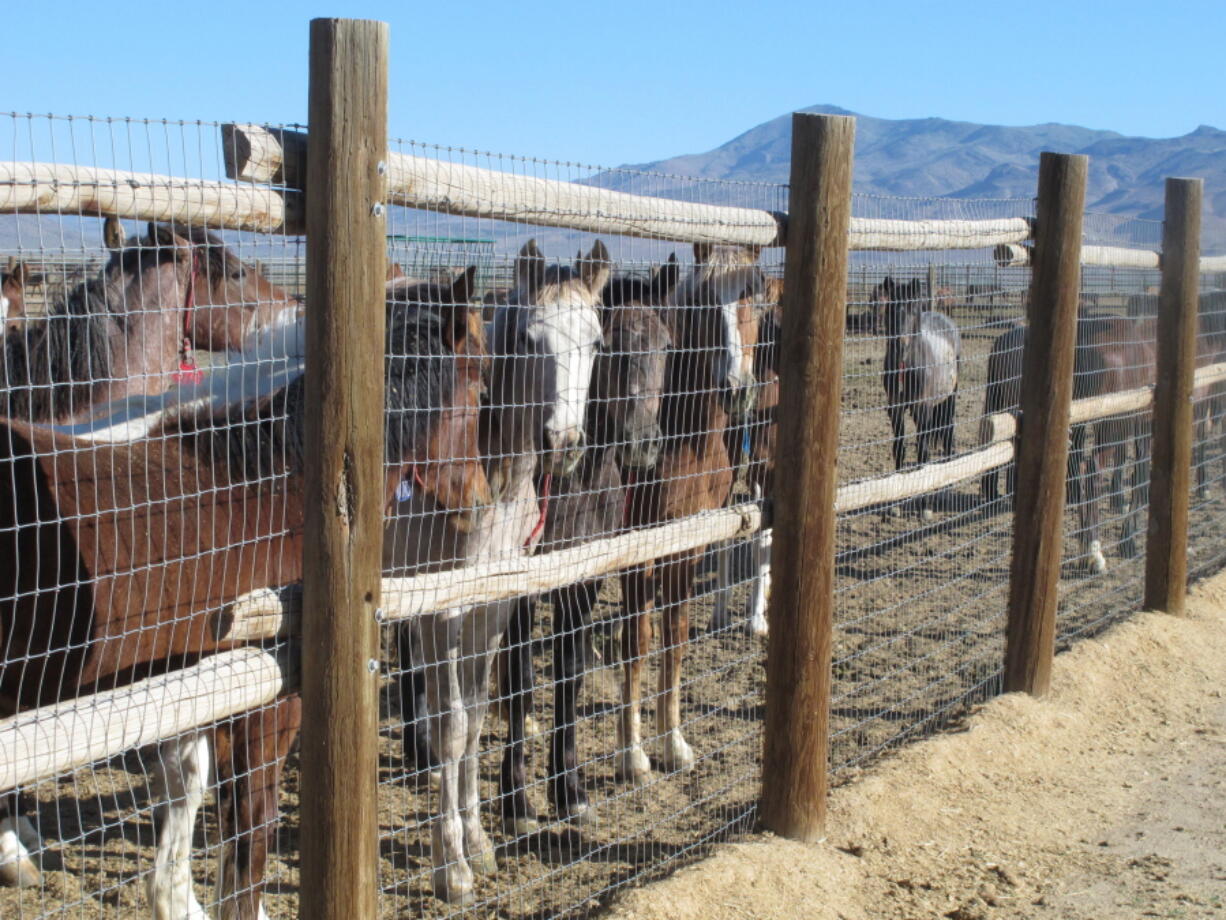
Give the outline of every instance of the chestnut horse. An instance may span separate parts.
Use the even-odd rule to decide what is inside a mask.
[[[7,479],[0,527],[8,584],[0,609],[5,656],[0,666],[0,698],[11,713],[186,665],[234,644],[217,641],[207,625],[209,614],[255,588],[293,583],[301,578],[303,386],[301,377],[269,396],[206,412],[193,405],[161,423],[147,439],[123,443],[91,443],[53,429],[11,421],[0,449],[0,479]],[[208,738],[215,740],[222,853],[218,885],[225,917],[258,918],[264,866],[274,826],[280,769],[299,728],[298,694],[288,694],[265,708],[162,743],[153,786],[170,800],[156,806],[157,855],[148,886],[156,918],[204,917],[190,886],[191,827],[208,783]],[[450,408],[466,403],[472,425],[478,408],[456,364],[469,328],[465,310],[449,316],[419,305],[389,309],[386,368],[388,500],[411,466],[424,462],[448,424]],[[139,536],[116,539],[117,532]]]
[[[727,542],[717,550],[717,586],[709,631],[720,632],[731,628],[732,616],[729,605],[735,579],[733,561],[734,551],[739,545],[747,548],[749,571],[749,594],[742,621],[746,630],[753,636],[764,637],[769,633],[766,612],[770,589],[770,557],[772,542],[769,507],[772,499],[777,427],[776,415],[779,401],[779,337],[782,326],[783,281],[777,278],[768,278],[765,284],[764,300],[767,305],[759,322],[754,362],[754,373],[758,390],[754,407],[737,426],[729,428],[725,441],[734,466],[744,469],[746,485],[756,501],[764,503],[763,527],[743,543]]]
[[[163,248],[186,242],[192,249],[192,272],[182,335],[189,338],[193,347],[209,351],[242,351],[247,340],[258,330],[293,321],[300,311],[300,304],[295,297],[269,281],[258,271],[245,263],[226,246],[218,235],[203,227],[150,223],[141,247]],[[114,221],[105,235],[111,249],[121,248],[124,239],[121,225]]]
[[[1098,575],[1108,568],[1098,535],[1101,473],[1110,473],[1112,502],[1117,510],[1123,510],[1125,492],[1122,480],[1130,443],[1133,447],[1134,465],[1131,495],[1119,547],[1125,559],[1135,554],[1135,536],[1148,485],[1149,423],[1137,413],[1102,419],[1072,428],[1068,466],[1068,501],[1077,508],[1079,517],[1078,539],[1084,567]],[[1135,320],[1118,316],[1088,315],[1078,317],[1074,358],[1073,399],[1091,398],[1153,384],[1156,375],[1152,320]],[[1018,323],[996,338],[989,359],[984,413],[988,414],[1014,410],[1019,405],[1027,327]],[[981,494],[983,501],[995,500],[998,489],[998,471],[991,471],[981,478]],[[1014,467],[1007,469],[1007,492],[1013,494]],[[1091,450],[1087,444],[1092,429],[1094,445]]]
[[[670,337],[656,309],[676,284],[678,268],[675,256],[648,279],[611,279],[602,292],[602,348],[595,362],[585,424],[586,450],[577,468],[568,475],[538,479],[538,494],[551,494],[540,543],[554,551],[617,533],[625,526],[626,496],[623,482],[636,471],[649,469],[657,463],[661,434],[658,420]],[[592,613],[604,578],[595,578],[557,589],[548,594],[553,611],[552,674],[554,697],[553,726],[549,733],[548,789],[554,812],[560,819],[583,823],[592,815],[576,751],[577,704],[588,662]],[[504,751],[500,791],[504,828],[518,836],[539,831],[539,819],[526,791],[525,721],[532,706],[534,675],[531,638],[537,598],[519,598],[507,631],[501,689],[508,712],[508,741]]]
[[[661,408],[662,446],[657,463],[631,484],[626,513],[627,526],[638,527],[659,524],[723,507],[730,493],[734,475],[724,437],[731,420],[750,411],[754,395],[753,360],[757,331],[757,305],[765,284],[754,248],[695,244],[695,269],[671,294],[662,315],[674,343],[667,358],[665,393]],[[618,774],[640,784],[650,777],[651,765],[643,747],[640,710],[642,671],[652,640],[651,614],[659,593],[663,626],[663,656],[656,707],[657,730],[663,746],[661,767],[668,772],[692,769],[696,757],[681,731],[680,694],[682,657],[689,638],[688,609],[696,566],[706,547],[667,557],[621,574],[625,624],[623,630],[623,708],[619,722]]]

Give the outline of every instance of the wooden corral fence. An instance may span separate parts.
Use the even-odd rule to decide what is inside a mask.
[[[366,360],[380,328],[374,315],[353,322],[353,303],[380,303],[385,251],[383,208],[388,204],[586,231],[668,240],[787,246],[776,511],[762,811],[765,825],[789,836],[811,840],[824,833],[836,514],[926,494],[1017,459],[1019,481],[1006,660],[1007,688],[1043,693],[1054,649],[1054,619],[1069,425],[1152,407],[1155,446],[1146,603],[1178,613],[1185,585],[1191,388],[1226,379],[1226,364],[1194,369],[1198,274],[1226,270],[1226,259],[1198,258],[1199,180],[1170,180],[1163,253],[1081,246],[1086,158],[1043,154],[1036,219],[916,221],[858,219],[850,215],[854,118],[794,115],[790,214],[696,204],[508,174],[386,151],[386,29],[369,23],[325,19],[312,29],[310,129],[306,134],[238,124],[223,127],[228,182],[139,174],[49,163],[0,163],[0,213],[57,212],[308,235],[308,341],[331,360],[312,364],[309,418],[332,418],[334,425],[309,427],[308,582],[249,594],[213,620],[217,636],[250,642],[302,635],[303,661],[250,648],[212,656],[193,668],[21,715],[0,724],[0,790],[11,789],[270,701],[290,685],[304,690],[302,810],[314,833],[301,837],[303,917],[374,917],[377,679],[368,665],[377,654],[377,624],[434,610],[536,593],[755,531],[764,523],[757,504],[746,504],[540,556],[471,569],[462,582],[449,573],[383,579],[378,558],[384,511],[374,500],[381,471],[379,363]],[[979,449],[954,460],[837,487],[838,418],[849,250],[922,251],[995,248],[999,265],[1033,265],[1022,412],[984,419]],[[1158,386],[1071,402],[1075,315],[1082,264],[1161,268]]]

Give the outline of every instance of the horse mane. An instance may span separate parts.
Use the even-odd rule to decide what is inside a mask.
[[[303,472],[305,455],[305,376],[300,376],[272,395],[201,412],[188,411],[164,421],[150,437],[182,437],[204,464],[225,467],[232,479],[250,481]],[[387,304],[387,329],[385,359],[385,463],[397,464],[424,450],[429,434],[442,411],[455,396],[454,356],[446,345],[445,320],[435,309],[423,305]]]
[[[105,276],[80,283],[62,300],[53,305],[45,316],[29,318],[22,327],[9,332],[4,338],[4,415],[30,421],[51,421],[64,413],[90,404],[92,387],[111,376],[114,363],[112,335],[121,323],[114,310],[115,288]]]
[[[172,223],[151,225],[150,245],[160,249],[174,246],[173,240],[176,236],[191,243],[198,253],[204,257],[204,267],[209,278],[220,278],[234,272],[244,272],[250,269],[228,248],[220,236],[204,227],[196,226],[183,226]]]

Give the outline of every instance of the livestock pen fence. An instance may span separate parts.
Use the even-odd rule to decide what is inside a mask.
[[[1054,649],[1144,606],[1178,612],[1187,578],[1217,569],[1226,553],[1222,260],[1198,255],[1199,183],[1171,180],[1165,224],[1084,212],[1085,158],[1043,155],[1037,200],[902,199],[851,194],[852,119],[796,115],[790,184],[724,182],[481,154],[386,138],[386,31],[367,22],[313,23],[310,127],[10,117],[0,191],[0,252],[45,275],[6,343],[3,545],[0,790],[18,790],[0,817],[0,871],[25,886],[0,892],[0,916],[195,914],[297,916],[567,916],[591,913],[622,885],[654,877],[757,824],[806,840],[822,833],[826,788],[888,748],[938,728],[1001,689],[1043,692]],[[958,352],[892,372],[955,371],[956,396],[929,463],[894,465],[887,356],[913,339],[891,323],[928,312],[950,317]],[[454,352],[475,357],[471,408],[511,429],[523,408],[563,412],[568,389],[588,397],[580,466],[552,474],[550,451],[482,436],[478,465],[460,403],[433,414],[402,399],[436,393],[421,373]],[[114,365],[73,367],[72,394],[48,420],[12,392],[56,387],[23,369],[58,340],[38,337],[88,305],[77,278],[129,270],[135,248],[138,271],[165,264],[180,274],[127,287],[108,312],[65,346]],[[543,278],[575,285],[548,305],[576,321],[541,337],[510,322],[545,296],[536,252],[564,266]],[[742,391],[708,375],[731,341],[712,332],[737,301]],[[1106,385],[1078,331],[1098,322],[1130,372]],[[197,331],[199,316],[248,308],[236,344]],[[161,314],[175,344],[162,368],[150,340],[120,333]],[[631,607],[649,585],[665,641],[641,641]],[[518,526],[502,556],[468,540],[501,515]],[[593,299],[622,281],[638,282],[639,299],[617,316]],[[526,515],[506,494],[507,470],[530,466]],[[771,560],[767,643],[755,612],[765,559]],[[632,706],[641,705],[646,765],[629,755]],[[1101,496],[1078,475],[1093,456],[1111,487]],[[654,420],[618,427],[619,409],[657,405]],[[462,714],[474,727],[458,750],[445,725]],[[487,872],[465,887],[458,861]],[[639,666],[639,703],[622,687]],[[700,441],[711,463],[679,450]],[[709,247],[740,247],[727,265]],[[461,855],[446,848],[459,817]],[[482,719],[486,692],[503,716]],[[22,846],[38,875],[20,876]],[[477,319],[492,320],[480,355]],[[189,227],[215,234],[203,250]]]

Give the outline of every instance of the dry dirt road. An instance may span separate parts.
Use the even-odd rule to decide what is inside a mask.
[[[992,700],[969,720],[967,730],[906,748],[832,794],[828,838],[817,845],[802,845],[764,835],[718,849],[713,857],[659,884],[627,893],[613,904],[612,917],[627,918],[828,918],[842,920],[1130,920],[1134,918],[1226,918],[1226,574],[1194,588],[1186,619],[1144,613],[1058,657],[1052,694],[1042,702],[1013,695]]]

